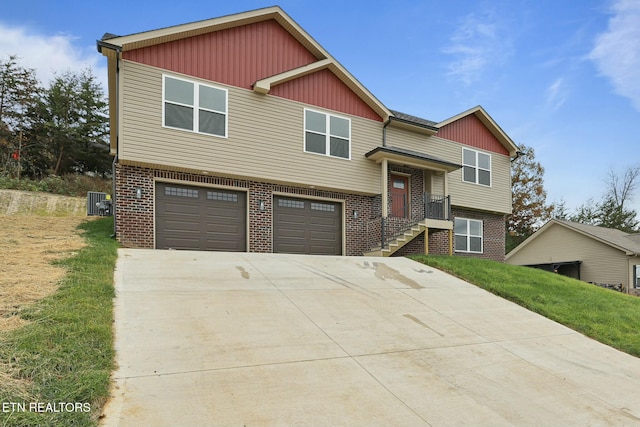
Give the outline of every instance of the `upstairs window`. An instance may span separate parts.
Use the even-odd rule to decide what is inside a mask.
[[[455,238],[455,252],[478,253],[483,253],[483,225],[482,221],[478,220],[459,218],[455,218],[454,228]]]
[[[304,151],[339,158],[350,159],[350,120],[345,118],[310,110],[305,110],[305,132]]]
[[[163,126],[222,137],[227,137],[227,90],[173,77],[163,76]]]
[[[491,156],[488,154],[474,150],[463,148],[462,152],[463,156],[463,181],[466,182],[478,184],[486,186],[491,186]]]

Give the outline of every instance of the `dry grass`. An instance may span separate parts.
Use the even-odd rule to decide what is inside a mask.
[[[19,216],[0,216],[0,274],[0,332],[12,330],[24,325],[26,321],[17,316],[21,309],[53,293],[57,288],[57,284],[65,273],[65,268],[51,264],[53,262],[71,256],[86,244],[75,227],[88,218],[83,216],[58,217],[36,216]]]

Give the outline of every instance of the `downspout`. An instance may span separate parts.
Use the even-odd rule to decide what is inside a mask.
[[[112,201],[113,209],[112,207],[113,221],[113,233],[112,238],[117,239],[117,217],[116,213],[117,207],[116,184],[116,165],[119,159],[119,122],[118,117],[119,111],[119,88],[120,84],[119,79],[119,60],[122,50],[121,48],[116,48],[116,74],[115,83],[116,87],[115,90],[116,118],[114,121],[116,127],[115,131],[116,145],[116,153],[114,157],[112,175]]]
[[[387,121],[384,123],[383,128],[382,146],[385,147],[386,147],[386,129],[388,125],[389,125],[391,121],[391,117],[389,117]]]
[[[119,108],[119,59],[122,52],[122,47],[108,43],[102,40],[98,40],[97,45],[98,51],[102,54],[102,48],[106,48],[115,52],[115,65],[116,71],[115,82],[115,98],[113,101],[115,104],[116,117],[114,121],[116,127],[115,131],[116,145],[116,151],[112,165],[112,204],[111,211],[113,218],[113,234],[110,236],[115,239],[117,236],[117,218],[116,211],[117,207],[116,184],[116,165],[119,159],[119,142],[118,138],[119,132],[118,126],[119,126],[118,116]],[[111,98],[108,102],[112,102]]]
[[[118,160],[118,156],[117,151],[112,164],[112,202],[111,213],[113,217],[113,233],[110,237],[115,239],[116,237],[117,225],[116,227],[117,216],[115,211],[116,207],[116,165]]]

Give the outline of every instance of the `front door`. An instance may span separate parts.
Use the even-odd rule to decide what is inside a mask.
[[[408,198],[409,192],[409,186],[408,177],[399,175],[391,175],[391,189],[390,193],[391,199],[391,215],[395,217],[400,217],[404,218],[408,217],[409,202]]]

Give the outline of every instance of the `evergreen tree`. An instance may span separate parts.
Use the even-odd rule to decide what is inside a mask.
[[[32,126],[33,112],[38,104],[41,88],[35,76],[35,70],[25,68],[19,65],[17,56],[11,55],[6,61],[0,60],[0,160],[2,173],[13,175],[19,178],[22,173],[24,158],[24,150],[28,148],[28,142],[25,137],[26,130]]]
[[[85,70],[79,73],[67,72],[57,75],[45,93],[39,112],[39,124],[31,138],[41,140],[51,154],[50,173],[57,175],[68,173],[81,173],[92,172],[104,175],[110,172],[111,167],[106,138],[108,131],[107,105],[102,90],[90,70]]]

